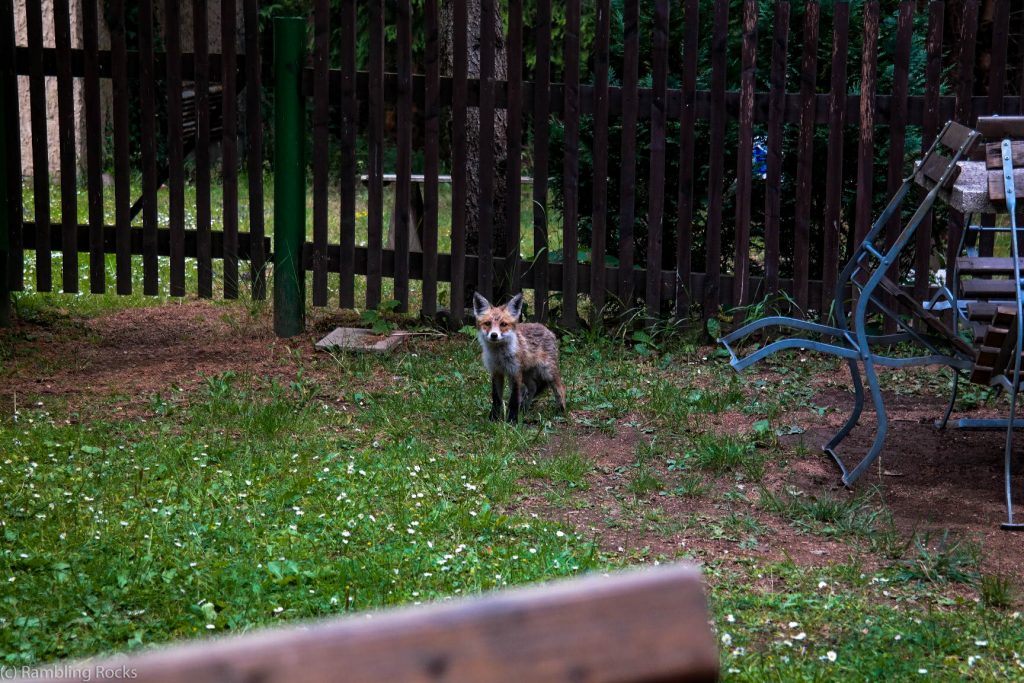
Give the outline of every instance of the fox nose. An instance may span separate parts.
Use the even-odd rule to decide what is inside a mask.
[[[499,336],[500,335],[496,332],[491,331],[490,335],[490,339],[494,341],[498,340]]]

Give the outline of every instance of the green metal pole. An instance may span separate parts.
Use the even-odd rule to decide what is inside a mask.
[[[275,117],[274,182],[274,332],[279,337],[291,337],[304,332],[305,294],[305,277],[301,261],[305,232],[305,129],[304,103],[300,87],[306,40],[306,19],[299,17],[276,17],[274,21]]]

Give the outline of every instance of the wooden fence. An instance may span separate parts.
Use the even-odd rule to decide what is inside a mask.
[[[72,0],[77,11],[71,12],[68,0],[53,1],[53,14],[44,16],[43,2],[6,0],[0,4],[0,81],[8,108],[5,147],[9,205],[6,220],[10,241],[10,287],[23,290],[24,251],[35,251],[35,291],[54,290],[53,253],[59,251],[63,260],[57,288],[65,292],[79,291],[79,255],[88,254],[90,292],[107,291],[106,254],[114,254],[116,293],[133,293],[133,255],[141,255],[143,294],[160,293],[160,257],[168,257],[167,277],[171,296],[186,295],[186,259],[196,259],[198,296],[213,297],[213,260],[223,261],[222,293],[227,299],[239,296],[239,260],[250,260],[254,274],[262,273],[269,250],[263,222],[263,157],[258,0],[222,0],[221,54],[209,54],[207,0],[191,2],[193,52],[182,52],[180,3],[165,2],[166,15],[154,17],[155,0]],[[18,90],[29,90],[33,203],[23,207]],[[55,77],[60,156],[59,168],[49,168],[47,120],[53,103],[47,101],[46,81]],[[239,231],[239,126],[244,126],[248,190],[247,231]],[[219,180],[222,187],[221,226],[211,224],[211,144],[220,149]],[[59,183],[60,221],[51,220],[50,183]],[[106,179],[113,175],[113,225],[105,218]],[[87,194],[87,220],[79,224],[78,189],[80,182]],[[168,192],[166,217],[158,217],[157,192],[165,184]],[[132,197],[132,175],[141,175],[140,197]],[[109,31],[109,48],[100,49],[101,25]],[[25,22],[26,36],[15,37],[15,18]],[[81,82],[82,111],[76,113],[75,86]],[[103,114],[106,88],[112,92],[106,126]],[[75,137],[80,129],[85,138],[84,159]],[[254,296],[262,296],[262,278],[254,277]],[[53,28],[53,45],[44,41],[44,26]],[[186,206],[186,187],[194,188],[194,204]],[[76,25],[76,41],[72,41],[71,24]],[[239,25],[245,41],[239,45]],[[166,153],[157,154],[160,141]]]
[[[440,283],[448,283],[456,301],[473,287],[488,295],[532,289],[540,319],[558,299],[563,324],[576,325],[581,294],[598,310],[612,299],[682,316],[698,303],[707,314],[784,290],[804,309],[822,310],[847,247],[870,223],[873,202],[891,192],[919,150],[949,117],[970,124],[980,113],[1020,114],[1024,13],[1009,0],[957,1],[955,18],[942,0],[837,0],[833,2],[654,0],[651,8],[637,0],[540,0],[526,13],[523,0],[479,0],[480,25],[501,24],[501,34],[469,35],[470,1],[456,0],[412,0],[312,0],[310,58],[303,80],[310,101],[312,224],[302,261],[311,278],[313,304],[327,306],[334,281],[340,307],[376,307],[386,295],[386,278],[403,309],[418,298],[426,316],[438,312]],[[23,289],[24,250],[35,250],[35,289],[53,289],[52,251],[62,252],[61,289],[77,291],[79,256],[88,251],[90,291],[106,290],[105,255],[115,254],[117,292],[131,292],[133,255],[141,255],[144,294],[160,292],[161,256],[169,257],[169,293],[186,294],[186,259],[195,258],[197,295],[214,295],[214,260],[223,260],[222,296],[238,296],[241,259],[261,274],[270,249],[264,227],[264,106],[269,40],[260,34],[259,0],[221,0],[221,53],[208,50],[208,0],[167,4],[162,22],[154,18],[154,0],[109,2],[110,47],[99,48],[99,0],[80,1],[81,44],[73,44],[65,20],[68,0],[55,0],[54,45],[43,43],[41,3],[4,0],[0,17],[0,79],[9,103],[27,88],[30,101],[34,204],[11,203],[8,218],[11,288]],[[522,251],[522,208],[512,198],[499,216],[489,201],[479,201],[479,232],[470,235],[468,167],[479,168],[479,196],[488,200],[502,184],[511,198],[530,192],[533,210]],[[112,86],[113,225],[104,220],[104,160],[101,91]],[[914,289],[919,297],[927,291],[932,234],[955,245],[959,225],[919,230]],[[48,168],[45,82],[57,79],[60,168]],[[22,197],[19,125],[4,129],[9,194]],[[424,176],[419,252],[410,243],[412,175]],[[84,95],[85,158],[76,155],[72,83],[81,81]],[[385,217],[391,201],[383,177],[394,172],[394,248],[385,246]],[[194,49],[185,52],[180,29],[183,7],[190,7]],[[49,189],[59,171],[61,218],[51,221]],[[213,225],[210,186],[222,182],[221,225]],[[440,175],[451,174],[451,213],[442,215]],[[78,223],[76,193],[80,181],[87,193],[88,220]],[[27,13],[27,41],[15,42],[14,12]],[[507,138],[507,162],[495,159],[494,137]],[[167,183],[167,217],[157,215],[157,192]],[[751,168],[754,149],[765,152],[763,178]],[[133,204],[131,175],[141,173],[141,197]],[[984,52],[985,78],[976,82],[976,63]],[[560,238],[561,256],[549,250],[554,233]],[[584,180],[593,188],[586,199],[577,192]],[[240,207],[239,177],[249,186]],[[412,280],[421,280],[420,293],[410,298]],[[195,201],[186,203],[186,187],[195,186]],[[445,60],[447,25],[453,57]],[[358,179],[366,173],[365,200]]]
[[[538,317],[545,318],[549,294],[560,290],[562,323],[577,324],[577,295],[587,294],[597,311],[613,296],[628,306],[641,301],[651,313],[664,312],[666,302],[681,316],[696,302],[710,315],[722,306],[749,304],[772,292],[787,291],[803,310],[826,307],[848,242],[864,234],[871,221],[873,201],[897,188],[912,159],[948,118],[971,122],[980,114],[1021,112],[1021,97],[1005,95],[1011,26],[1024,32],[1023,13],[1004,0],[993,2],[995,17],[980,17],[978,0],[966,0],[957,24],[947,26],[944,1],[852,2],[716,2],[653,0],[653,22],[641,22],[641,0],[542,3],[527,17],[522,0],[480,2],[480,26],[490,26],[500,12],[509,72],[499,79],[495,71],[495,42],[490,31],[468,36],[467,0],[452,0],[454,57],[449,75],[442,75],[441,18],[438,1],[427,0],[414,27],[409,0],[391,3],[342,0],[339,16],[327,0],[315,2],[313,64],[305,76],[313,110],[313,240],[306,245],[304,265],[313,272],[313,303],[328,304],[327,272],[340,272],[340,305],[353,307],[354,275],[366,275],[367,306],[380,302],[382,278],[394,278],[394,297],[407,305],[410,278],[422,280],[423,312],[436,311],[438,282],[450,282],[452,293],[534,290]],[[466,166],[479,164],[481,197],[488,198],[502,172],[511,198],[519,197],[521,170],[533,176],[533,257],[520,254],[520,204],[512,198],[504,216],[491,216],[489,201],[481,201],[477,253],[466,254]],[[328,243],[326,154],[332,115],[337,116],[342,156],[340,241]],[[421,252],[409,251],[412,129],[423,126],[424,203]],[[367,121],[368,244],[356,245],[355,158],[360,119]],[[438,168],[447,159],[452,170],[451,254],[438,253]],[[562,260],[549,259],[549,234],[554,228],[547,179],[560,166]],[[395,171],[395,249],[382,247],[384,208],[383,177]],[[932,229],[920,230],[914,289],[920,297],[927,293]],[[502,169],[492,163],[497,111],[507,113],[508,164]],[[767,151],[763,195],[753,192],[751,155],[756,131]],[[593,200],[582,206],[576,191],[583,157],[593,160]],[[606,266],[605,258],[576,259],[582,218],[591,224],[590,254],[616,256],[618,265]],[[894,44],[888,93],[879,91],[879,45]],[[467,156],[467,111],[479,111],[478,158]],[[623,33],[621,64],[613,85],[609,67],[613,25]],[[615,168],[608,166],[610,130],[618,125],[636,135],[623,135]],[[982,46],[989,56],[987,82],[974,87],[975,55]],[[554,81],[553,8],[560,14],[560,81]],[[588,63],[580,65],[581,26],[594,30]],[[422,73],[414,73],[411,48],[418,30],[423,38]],[[563,158],[552,158],[549,134],[555,125],[562,131]],[[367,70],[357,69],[355,45],[368,49]],[[580,144],[580,121],[592,127],[592,145]],[[479,41],[479,59],[465,60],[466,45]],[[609,243],[611,215],[619,216],[617,243]],[[889,153],[879,170],[874,150],[881,141]],[[620,195],[607,196],[608,179],[618,174]],[[388,145],[395,149],[395,169],[382,164]],[[385,138],[384,122],[395,115],[394,140]],[[678,155],[677,171],[667,174],[669,149]],[[749,228],[754,219],[764,229],[755,245]],[[668,122],[679,122],[679,140],[668,139]],[[495,249],[496,228],[506,235],[506,249]],[[443,148],[439,131],[450,124],[450,144]],[[368,40],[360,44],[355,26],[368,27]],[[784,153],[787,136],[798,140],[788,158]],[[647,187],[645,207],[636,189],[641,180]],[[637,161],[640,146],[647,146],[646,166]],[[955,246],[957,223],[951,221],[948,235]],[[674,197],[675,215],[666,215],[667,199]],[[340,55],[340,69],[329,67],[334,53]],[[468,61],[478,62],[478,74],[469,75]],[[527,53],[532,80],[523,79]],[[641,224],[647,227],[643,240],[633,230]],[[668,87],[669,65],[678,82]],[[920,133],[911,148],[907,131]],[[681,12],[681,27],[669,17]]]

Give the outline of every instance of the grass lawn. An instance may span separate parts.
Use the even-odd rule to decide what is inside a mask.
[[[1019,572],[1006,571],[997,546],[959,530],[942,538],[942,518],[928,531],[904,526],[883,492],[866,485],[853,494],[834,488],[832,465],[798,435],[829,414],[809,386],[844,386],[840,365],[820,360],[781,359],[759,375],[738,376],[709,348],[667,331],[637,348],[613,333],[564,334],[561,344],[571,415],[563,418],[545,396],[525,424],[515,427],[487,422],[488,390],[473,338],[424,330],[405,350],[385,357],[314,354],[311,341],[341,318],[331,313],[313,317],[309,333],[284,343],[270,337],[266,311],[237,303],[193,302],[127,310],[114,299],[85,311],[64,295],[21,295],[18,327],[0,333],[0,586],[0,664],[22,665],[143,648],[150,645],[392,605],[436,601],[535,581],[687,558],[702,563],[726,680],[993,680],[1024,676],[1024,639]],[[946,387],[926,370],[892,376],[900,395],[930,401]],[[824,473],[813,487],[798,475],[806,466]]]

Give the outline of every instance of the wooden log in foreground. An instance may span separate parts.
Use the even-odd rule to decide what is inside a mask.
[[[542,586],[504,591],[473,599],[361,616],[172,647],[130,657],[47,665],[33,672],[19,672],[34,680],[97,681],[101,670],[122,672],[122,678],[148,683],[307,682],[335,681],[358,682],[461,681],[479,683],[532,681],[713,681],[718,677],[718,653],[709,625],[699,569],[683,564],[606,577],[594,576]]]

